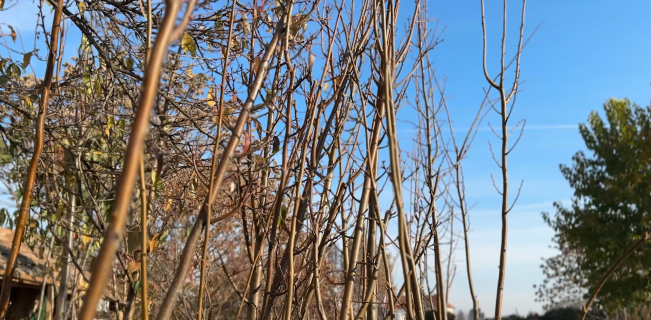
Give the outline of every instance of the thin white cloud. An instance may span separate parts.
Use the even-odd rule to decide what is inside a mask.
[[[516,203],[512,210],[513,213],[534,211],[536,212],[538,211],[534,209],[549,209],[553,208],[553,202],[559,202],[565,204],[572,202],[570,199],[565,199],[560,201],[548,201],[535,203],[525,204],[520,205]],[[499,208],[495,209],[487,209],[489,210],[482,209],[470,211],[471,214],[483,215],[494,214],[501,212]]]
[[[536,130],[562,130],[577,129],[579,125],[575,124],[561,124],[557,125],[525,125],[525,131]],[[454,131],[466,132],[471,128],[465,127],[465,128],[462,127],[458,128],[453,128]],[[491,127],[487,126],[483,126],[476,129],[479,131],[491,131]],[[493,130],[497,130],[497,128],[493,126]]]
[[[578,124],[559,124],[557,125],[525,125],[525,131],[561,130],[567,130],[578,129]],[[404,128],[407,126],[396,129],[399,133],[412,132],[417,132],[417,128],[411,127]],[[453,131],[457,133],[466,133],[471,128],[467,127],[453,127]],[[482,126],[476,130],[482,132],[486,131],[490,132],[492,127],[486,126]],[[445,125],[444,131],[449,131],[449,127]],[[493,127],[493,130],[500,130],[496,127]]]
[[[573,129],[577,129],[579,125],[575,124],[567,124],[565,125],[539,125],[525,126],[525,130],[556,130]]]

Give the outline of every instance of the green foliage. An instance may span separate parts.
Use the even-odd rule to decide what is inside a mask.
[[[9,214],[7,209],[5,208],[1,208],[0,211],[0,226],[4,226],[4,225],[7,220],[8,217],[9,219]]]
[[[23,58],[23,64],[15,64],[12,60],[4,58],[0,58],[0,86],[4,86],[7,82],[13,78],[19,77],[22,74],[21,67],[26,68],[25,63],[29,63],[29,60],[31,60],[31,52],[29,56],[25,55]]]
[[[140,281],[138,281],[140,280],[136,281],[132,284],[132,289],[133,287],[134,292],[140,292],[142,285]]]
[[[565,254],[561,257],[557,257],[547,260],[548,276],[564,278],[569,284],[585,288],[591,294],[608,269],[647,231],[651,230],[651,216],[648,210],[651,206],[651,118],[651,108],[641,108],[627,100],[611,99],[604,104],[605,118],[600,117],[597,112],[591,112],[587,124],[579,125],[580,133],[590,154],[579,151],[572,157],[572,166],[560,165],[561,172],[574,190],[572,203],[568,208],[559,203],[554,204],[557,211],[555,216],[543,212],[543,218],[555,231],[554,241]],[[610,310],[620,307],[651,300],[651,274],[648,267],[651,263],[651,247],[644,245],[621,265],[600,291],[597,303]],[[573,260],[568,262],[570,252]]]
[[[576,307],[561,307],[548,310],[543,315],[539,315],[536,313],[530,313],[525,316],[516,314],[514,315],[505,316],[501,319],[506,320],[580,320],[582,316],[582,310]],[[589,320],[606,319],[606,315],[601,311],[592,311],[587,314],[586,319]]]
[[[535,319],[544,320],[580,320],[582,316],[582,310],[578,308],[568,307],[563,307],[565,308],[560,308],[549,310],[543,315]],[[603,311],[598,311],[592,310],[586,315],[586,319],[589,320],[604,319],[607,317]]]
[[[47,312],[45,312],[47,305],[47,299],[43,299],[40,317],[38,314],[39,308],[37,307],[35,311],[31,316],[29,319],[30,320],[37,320],[37,319],[41,320],[45,320],[47,317]]]
[[[126,66],[129,70],[133,70],[135,61],[134,63],[134,61],[133,58],[129,57],[127,57],[126,62]]]
[[[545,314],[540,317],[541,320],[558,320],[562,319],[567,320],[580,320],[582,315],[581,310],[574,308],[560,308],[547,311]]]
[[[274,136],[273,140],[272,155],[277,153],[280,149],[280,141],[278,137],[276,136]]]
[[[26,70],[27,66],[30,64],[31,58],[33,54],[33,52],[28,52],[23,55],[23,60],[22,67],[23,65],[23,70]]]

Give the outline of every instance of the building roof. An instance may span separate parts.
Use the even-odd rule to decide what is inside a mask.
[[[45,264],[44,260],[40,259],[36,253],[26,244],[22,242],[16,264],[14,275],[14,282],[25,285],[34,286],[42,285],[43,280],[43,276],[45,269]],[[14,231],[10,229],[0,228],[0,277],[4,276],[6,266],[9,256],[14,235]],[[51,280],[47,281],[51,283]]]
[[[46,265],[45,260],[40,258],[38,254],[31,249],[27,244],[22,243],[17,260],[14,275],[13,282],[17,285],[29,287],[40,287],[43,283],[43,277]],[[14,230],[4,228],[0,228],[0,280],[4,275],[6,266],[12,244],[14,234]],[[83,292],[87,289],[88,283],[81,277],[77,287],[78,290]],[[105,287],[104,297],[110,300],[118,300],[109,291],[109,286]],[[47,284],[53,284],[53,279],[51,276],[46,278]],[[78,269],[72,264],[70,268],[74,275]],[[87,270],[84,271],[85,278],[90,279],[90,272]],[[55,278],[59,278],[56,269],[53,273]],[[42,254],[47,255],[47,251]],[[69,286],[68,290],[73,290]],[[54,259],[49,262],[53,263]]]

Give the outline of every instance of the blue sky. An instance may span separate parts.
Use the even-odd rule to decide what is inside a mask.
[[[541,283],[540,258],[555,254],[549,247],[552,232],[541,219],[541,211],[553,211],[552,201],[561,201],[567,204],[573,193],[559,172],[558,164],[569,163],[573,154],[584,147],[577,128],[578,123],[585,122],[590,111],[599,110],[609,97],[626,98],[646,107],[651,99],[651,32],[651,3],[643,1],[527,1],[525,35],[530,33],[539,23],[543,23],[525,50],[522,59],[522,79],[526,81],[523,85],[513,117],[514,122],[524,118],[528,124],[520,143],[509,158],[511,185],[515,188],[524,180],[521,197],[509,217],[510,226],[503,313],[541,311],[541,305],[535,302],[533,285]],[[448,104],[459,127],[467,126],[468,114],[473,112],[481,102],[486,85],[481,68],[482,45],[479,1],[428,1],[428,12],[439,20],[440,27],[445,26],[444,42],[431,53],[438,72],[447,76]],[[490,156],[488,141],[496,145],[498,141],[489,130],[485,120],[464,166],[469,204],[477,203],[471,214],[471,230],[470,237],[474,280],[481,308],[488,314],[493,314],[498,273],[500,236],[500,198],[493,189],[490,174],[499,174]],[[498,59],[501,27],[501,1],[487,1],[486,10],[489,45],[488,61]],[[463,252],[460,245],[455,261],[458,265],[457,275],[448,301],[466,312],[471,306],[465,274]],[[509,1],[508,39],[516,40],[521,3]],[[493,113],[486,120],[495,126],[500,123]],[[496,68],[488,68],[491,74],[496,75]],[[512,46],[507,49],[507,54],[515,52]]]
[[[504,304],[504,314],[540,311],[542,306],[534,302],[534,284],[541,283],[540,258],[555,254],[550,248],[552,232],[541,220],[541,211],[552,211],[552,201],[568,202],[573,192],[559,173],[559,163],[569,163],[572,155],[584,147],[576,125],[585,121],[591,110],[599,110],[607,98],[628,98],[645,107],[651,98],[651,19],[651,1],[596,1],[580,0],[566,1],[552,0],[547,1],[528,1],[525,32],[529,34],[538,24],[542,25],[525,50],[522,59],[522,88],[512,120],[527,119],[527,128],[519,145],[509,158],[511,183],[514,189],[524,180],[521,198],[509,217],[510,225]],[[444,41],[430,54],[438,73],[447,77],[448,104],[456,127],[468,127],[468,114],[473,114],[483,99],[483,88],[487,87],[481,68],[482,46],[479,1],[441,1],[428,2],[429,15],[438,19],[441,28],[445,25]],[[491,114],[482,125],[472,149],[464,163],[468,202],[475,205],[471,214],[471,245],[474,281],[481,307],[488,315],[493,313],[497,280],[500,233],[500,198],[492,187],[490,175],[499,173],[489,154],[488,142],[499,143],[488,129],[487,122],[498,124],[496,115]],[[36,7],[31,1],[24,1],[11,10],[0,12],[0,22],[12,25],[21,33],[26,47],[32,46]],[[501,1],[487,1],[490,73],[494,76],[501,29]],[[466,312],[471,306],[465,274],[463,254],[460,245],[454,260],[458,266],[455,281],[451,289],[450,302]],[[507,54],[514,52],[512,45],[517,36],[521,3],[509,0],[509,47]],[[70,33],[67,46],[73,50],[78,46],[78,32]],[[404,146],[410,138],[410,128],[406,125],[399,131]],[[407,120],[414,114],[406,107],[397,117]],[[402,12],[412,12],[413,3],[402,2]]]

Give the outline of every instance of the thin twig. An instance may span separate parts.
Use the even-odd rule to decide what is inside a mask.
[[[202,254],[200,277],[200,281],[197,320],[202,320],[203,310],[203,302],[204,298],[207,257],[208,246],[209,242],[212,211],[212,204],[214,200],[215,181],[214,177],[217,164],[217,154],[221,139],[224,97],[226,78],[227,80],[227,67],[229,63],[231,52],[236,0],[234,0],[231,9],[231,13],[227,47],[222,70],[222,77],[220,89],[219,109],[219,113],[216,139],[213,147],[209,189],[208,206],[206,206],[206,228],[204,238],[204,246]]]

